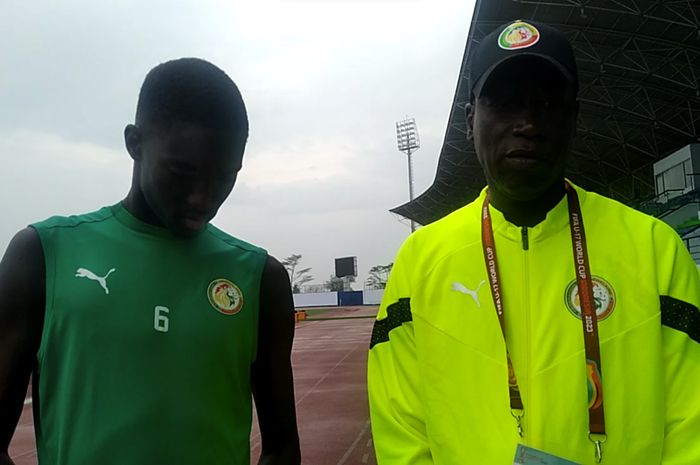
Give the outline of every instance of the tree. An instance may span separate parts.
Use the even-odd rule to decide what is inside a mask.
[[[310,267],[301,269],[297,269],[301,260],[302,256],[301,254],[292,254],[292,255],[282,260],[281,263],[286,269],[289,275],[293,293],[299,293],[301,286],[314,279],[310,272],[312,268]]]
[[[345,284],[346,280],[338,277],[332,274],[329,279],[325,284],[327,289],[332,292],[339,292],[345,290]]]
[[[377,265],[373,267],[369,270],[369,274],[365,282],[365,287],[369,289],[384,289],[386,286],[390,272],[393,266],[393,262],[386,265]]]

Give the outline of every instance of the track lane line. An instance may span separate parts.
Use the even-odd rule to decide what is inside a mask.
[[[370,426],[370,420],[367,420],[363,428],[345,453],[337,463],[337,465],[344,465],[356,447],[359,443],[365,433],[366,433]]]
[[[351,349],[332,367],[311,387],[295,402],[295,407],[298,407],[300,403],[308,397],[323,381],[329,377],[331,373],[351,355],[361,347],[362,347],[363,341],[357,341]],[[252,451],[260,447],[260,434],[259,432],[253,436],[250,441]]]

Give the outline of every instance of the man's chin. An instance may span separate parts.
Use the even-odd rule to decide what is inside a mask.
[[[188,238],[192,238],[202,233],[206,229],[207,223],[204,223],[200,225],[195,225],[179,222],[178,223],[171,225],[168,229],[174,236],[185,239]]]
[[[208,220],[204,217],[175,216],[170,218],[167,227],[175,236],[186,238],[193,237],[199,234],[205,230],[208,224]]]
[[[512,177],[505,182],[499,183],[499,190],[508,197],[517,202],[525,202],[537,200],[553,190],[554,184],[561,181],[558,179],[545,179],[533,177]],[[562,192],[564,187],[562,183]]]

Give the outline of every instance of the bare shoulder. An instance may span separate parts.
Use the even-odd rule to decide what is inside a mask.
[[[261,303],[273,302],[287,295],[291,295],[291,287],[288,274],[286,269],[277,259],[268,254],[262,275],[261,286]]]
[[[15,234],[7,248],[3,261],[8,257],[12,257],[17,253],[21,253],[25,254],[28,253],[33,255],[42,254],[43,256],[40,238],[36,230],[32,227],[26,227]]]
[[[268,254],[266,261],[263,273],[263,283],[267,280],[278,281],[284,281],[288,283],[289,279],[286,268],[274,257]]]
[[[0,296],[13,295],[16,291],[20,291],[26,286],[31,286],[34,294],[40,289],[44,286],[37,286],[44,283],[44,256],[40,238],[36,230],[31,227],[27,227],[16,234],[9,244],[0,264]],[[20,289],[15,288],[20,285]]]
[[[45,292],[45,270],[43,250],[38,233],[32,227],[27,227],[16,234],[9,244],[0,264],[0,318],[7,323],[12,320],[23,319],[38,323],[43,315]],[[25,309],[19,313],[17,309]]]

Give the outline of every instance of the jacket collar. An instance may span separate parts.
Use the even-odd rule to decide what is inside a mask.
[[[569,216],[567,195],[564,195],[560,201],[548,212],[544,220],[535,226],[527,228],[528,240],[530,244],[544,240],[558,233],[569,225]],[[524,228],[507,221],[502,212],[490,204],[489,207],[493,226],[494,234],[506,237],[511,240],[521,242]],[[587,192],[567,179],[577,192],[582,211],[583,211],[587,196]],[[479,217],[479,223],[481,223],[481,211],[488,187],[485,187],[481,192],[476,202],[479,206],[476,210]]]

